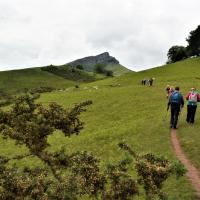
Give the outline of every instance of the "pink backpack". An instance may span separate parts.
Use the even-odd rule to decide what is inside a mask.
[[[194,92],[191,92],[189,95],[188,101],[189,100],[191,102],[197,102],[198,98],[198,93]]]

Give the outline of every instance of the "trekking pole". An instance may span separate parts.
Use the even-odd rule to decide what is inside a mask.
[[[164,123],[167,119],[168,113],[168,108],[163,118]]]
[[[180,110],[179,119],[182,113],[183,107],[181,107]]]
[[[177,128],[179,125],[180,119],[182,111],[183,108],[181,106],[180,110],[177,123]]]

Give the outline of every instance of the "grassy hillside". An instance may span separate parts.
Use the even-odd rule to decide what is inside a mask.
[[[132,71],[130,71],[130,70],[119,64],[115,64],[117,65],[107,65],[105,69],[108,70],[114,71],[113,72],[114,76],[119,76],[125,74]]]
[[[121,140],[125,141],[129,144],[137,151],[141,153],[151,152],[158,155],[163,155],[172,160],[176,159],[170,142],[169,125],[169,114],[166,113],[166,107],[167,101],[166,99],[165,88],[167,84],[174,85],[179,85],[184,96],[193,85],[200,89],[200,59],[196,58],[157,68],[136,73],[129,73],[122,76],[103,80],[96,82],[81,85],[79,89],[71,88],[66,91],[58,91],[51,93],[43,94],[39,100],[45,104],[52,102],[56,102],[65,106],[71,106],[75,103],[89,99],[93,101],[93,105],[89,107],[88,111],[80,117],[85,123],[85,127],[79,136],[74,136],[70,138],[66,138],[61,134],[57,132],[53,137],[49,138],[49,141],[52,145],[51,151],[59,150],[64,144],[68,152],[83,150],[91,151],[102,160],[102,167],[109,163],[118,161],[124,154],[119,149],[117,145]],[[200,107],[197,111],[196,122],[194,126],[190,126],[185,123],[186,111],[185,107],[181,115],[178,133],[180,140],[185,151],[196,166],[200,169],[200,149],[199,145],[200,119]],[[169,195],[169,200],[190,200],[195,199],[194,192],[187,179],[183,177],[177,180],[172,176],[165,185],[165,190]],[[25,153],[27,149],[16,147],[12,141],[6,141],[0,140],[0,155],[6,155],[11,156]],[[16,163],[18,167],[27,165],[36,166],[41,164],[36,158],[28,158]],[[141,79],[155,77],[155,83],[153,87],[143,86],[140,83]]]
[[[22,89],[25,88],[32,88],[44,86],[48,86],[56,88],[60,88],[67,87],[77,84],[73,81],[67,80],[62,78],[62,77],[57,76],[41,70],[40,68],[31,68],[33,69],[16,70],[10,71],[0,72],[0,90],[2,90],[8,93],[12,93]]]
[[[33,68],[0,72],[0,91],[3,91],[7,93],[15,93],[22,90],[25,88],[31,89],[29,88],[45,87],[64,88],[85,82],[91,82],[107,78],[104,74],[98,74],[81,70],[74,68],[74,69],[66,65],[62,66],[52,66],[37,68]],[[120,65],[110,65],[105,68],[114,72],[114,76],[119,76],[130,71]]]

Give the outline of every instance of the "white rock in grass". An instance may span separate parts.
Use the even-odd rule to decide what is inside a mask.
[[[98,86],[93,86],[93,88],[97,90],[98,88]]]

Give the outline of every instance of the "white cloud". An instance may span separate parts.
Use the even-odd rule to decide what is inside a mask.
[[[199,0],[153,0],[149,1],[141,0],[77,0],[0,0],[0,70],[6,70],[16,68],[39,66],[51,64],[62,64],[84,56],[93,55],[100,53],[104,51],[108,51],[120,61],[124,65],[135,70],[137,70],[163,64],[166,60],[166,55],[169,48],[173,45],[186,45],[185,39],[191,30],[195,29],[199,23],[200,14],[198,9],[200,6]]]

